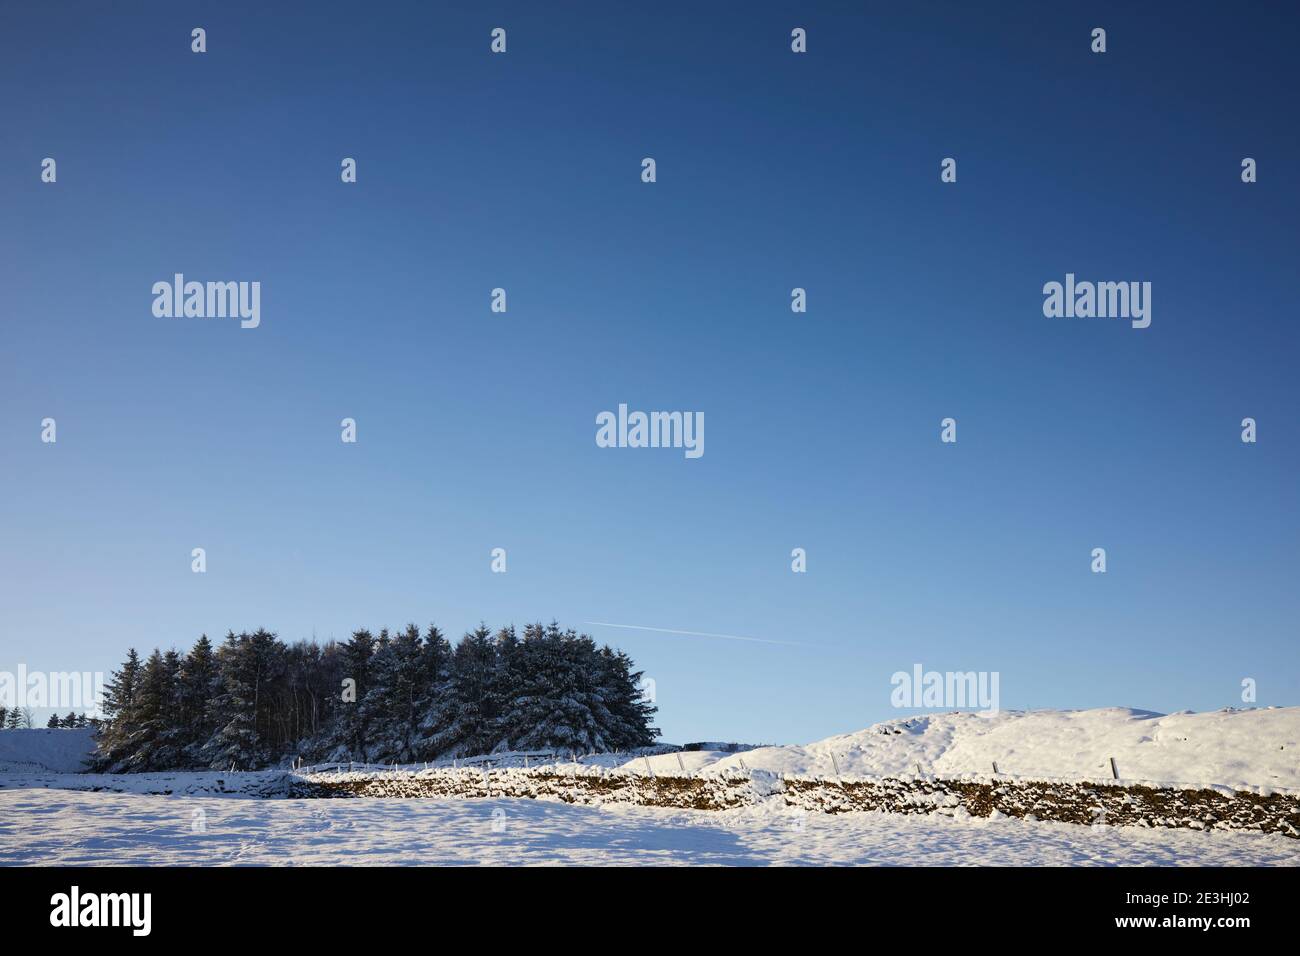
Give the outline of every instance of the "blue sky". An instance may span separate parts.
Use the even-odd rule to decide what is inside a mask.
[[[1298,202],[1293,11],[1185,4],[1164,13],[1112,4],[739,5],[479,4],[131,4],[10,2],[0,13],[0,448],[0,670],[111,670],[129,647],[188,647],[197,636],[265,626],[287,640],[432,621],[456,635],[479,622],[596,621],[764,638],[780,645],[588,626],[592,635],[626,649],[655,680],[665,738],[800,742],[892,717],[890,674],[912,668],[1000,671],[1003,708],[1133,706],[1165,711],[1240,705],[1240,679],[1257,678],[1260,705],[1300,703],[1295,290]],[[153,317],[151,284],[179,272],[192,279],[261,281],[262,325]],[[618,406],[704,411],[707,453],[597,448],[594,415]],[[1153,324],[1043,317],[1041,287],[1070,271],[1082,279],[1151,281]],[[939,443],[939,419],[958,419],[958,444]],[[508,53],[487,52],[492,27],[508,29]],[[491,548],[508,549],[508,574],[489,572]],[[789,52],[793,26],[808,29],[808,54]],[[939,183],[939,161],[957,158],[958,183]],[[1088,51],[1093,26],[1108,29],[1108,53]],[[1258,159],[1259,183],[1239,181],[1243,156]],[[1244,416],[1258,419],[1258,444],[1238,440]],[[342,157],[358,159],[358,183],[340,183]],[[1108,573],[1089,573],[1092,548],[1107,548]],[[190,53],[192,27],[207,28],[208,53]],[[358,444],[339,441],[341,418],[357,419]],[[58,159],[58,183],[39,182],[43,157]],[[207,549],[208,573],[190,573],[191,548]],[[790,572],[791,548],[807,548],[808,573]],[[808,289],[807,315],[788,308],[794,286]],[[58,420],[58,444],[38,440],[45,416]],[[505,316],[487,308],[498,285],[510,296]],[[639,181],[644,156],[658,161],[658,182]]]

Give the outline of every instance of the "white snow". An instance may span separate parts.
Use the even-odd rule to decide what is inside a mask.
[[[980,865],[1300,865],[1300,841],[1276,835],[1137,829],[1006,820],[984,821],[869,813],[832,815],[796,813],[773,805],[722,812],[682,811],[623,806],[586,807],[531,800],[394,800],[369,798],[338,800],[255,800],[24,789],[0,791],[0,864],[54,865],[407,864]]]
[[[0,772],[21,772],[45,770],[66,773],[76,772],[82,769],[85,761],[93,751],[92,732],[91,728],[71,729],[42,728],[7,730],[0,731]]]
[[[744,769],[817,776],[873,777],[921,774],[951,777],[990,775],[995,761],[1001,774],[1042,779],[1110,779],[1110,758],[1114,756],[1121,780],[1210,787],[1299,790],[1300,780],[1300,706],[1166,715],[1125,708],[1066,711],[1004,712],[990,718],[967,712],[903,717],[810,744],[758,748],[738,753],[696,751],[647,755],[599,754],[580,757],[581,765],[663,775]],[[14,786],[19,776],[42,776],[38,786],[88,787],[105,782],[83,775],[65,779],[48,775],[77,772],[92,749],[90,730],[35,729],[0,732],[0,786]],[[246,789],[248,774],[235,775],[238,783],[214,785],[211,779],[229,775],[212,772],[205,775],[120,775],[114,778],[114,789],[158,791],[158,778],[187,778],[178,791]],[[522,764],[522,760],[493,762]]]
[[[738,753],[698,751],[649,755],[603,754],[582,757],[582,764],[664,775],[732,768],[815,775],[879,776],[922,773],[950,777],[990,774],[995,761],[1001,774],[1050,779],[1110,779],[1110,758],[1114,756],[1121,780],[1208,786],[1300,789],[1300,706],[1166,715],[1126,708],[1067,711],[1003,712],[989,719],[970,712],[903,717],[810,744],[759,748]],[[91,730],[33,729],[0,732],[0,773],[73,772],[79,770],[92,749]]]
[[[893,776],[919,773],[952,778],[968,774],[989,775],[996,760],[998,773],[1043,779],[1111,779],[1110,758],[1115,757],[1120,780],[1212,786],[1300,789],[1300,706],[1166,715],[1126,708],[1067,711],[1003,712],[989,718],[973,713],[931,714],[893,720],[803,746],[766,747],[737,754],[712,754],[709,762],[694,769],[751,768],[791,774],[833,775],[836,768],[845,776]],[[675,764],[672,754],[649,758],[656,773],[671,771]],[[631,771],[645,766],[638,757],[624,764]]]
[[[719,864],[1300,865],[1300,840],[1255,833],[1085,826],[1014,819],[900,815],[879,813],[803,814],[774,800],[736,811],[690,811],[614,804],[583,806],[529,799],[247,799],[282,791],[283,773],[167,773],[105,776],[73,772],[91,748],[88,730],[0,731],[0,864],[454,863]],[[967,712],[902,718],[805,746],[767,747],[732,754],[716,751],[585,757],[582,764],[664,775],[746,769],[817,775],[882,776],[922,773],[947,776],[988,775],[995,760],[1001,773],[1043,778],[1089,779],[1110,777],[1109,757],[1116,758],[1122,779],[1228,787],[1300,790],[1300,707],[1167,715],[1113,707],[1087,711],[1006,712],[988,719]]]

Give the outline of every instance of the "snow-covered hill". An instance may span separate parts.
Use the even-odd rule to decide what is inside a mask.
[[[20,729],[0,731],[0,772],[29,772],[36,771],[75,772],[83,769],[85,761],[93,751],[92,732],[91,728],[75,729]]]
[[[973,713],[930,714],[894,720],[803,746],[765,747],[737,754],[699,753],[682,754],[690,771],[744,767],[796,774],[867,775],[931,774],[949,777],[968,773],[991,774],[995,761],[999,773],[1038,778],[1111,778],[1110,757],[1115,758],[1121,780],[1169,783],[1239,785],[1300,789],[1300,707],[1166,714],[1123,708],[1068,711],[1004,712],[988,719]],[[647,758],[655,774],[679,773],[675,753]],[[644,770],[648,761],[638,757],[623,764],[630,770]]]

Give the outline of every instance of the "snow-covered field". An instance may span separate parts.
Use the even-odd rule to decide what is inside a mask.
[[[770,806],[723,812],[679,811],[619,806],[587,807],[527,800],[249,800],[26,789],[0,791],[0,864],[339,865],[398,864],[801,865],[1300,865],[1300,841],[1278,836],[1140,830],[1003,820],[965,821],[880,814],[802,815]]]
[[[1001,818],[978,819],[872,813],[804,814],[773,800],[739,810],[705,811],[622,805],[575,806],[546,799],[257,799],[259,792],[283,792],[284,773],[171,773],[106,777],[75,773],[90,743],[85,731],[0,731],[0,864],[705,864],[1300,865],[1300,840],[1260,833],[1119,828]],[[706,751],[648,756],[600,755],[584,758],[584,764],[666,775],[745,769],[809,775],[875,776],[988,774],[995,760],[1001,773],[1036,778],[1108,778],[1113,756],[1123,779],[1268,789],[1300,789],[1300,707],[1162,715],[1114,707],[1092,711],[929,715],[900,719],[804,746],[768,747],[732,754]]]

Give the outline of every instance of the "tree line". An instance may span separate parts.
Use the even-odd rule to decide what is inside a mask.
[[[347,642],[283,642],[266,630],[229,635],[217,646],[204,634],[186,654],[156,649],[144,660],[133,648],[105,687],[95,769],[105,772],[268,767],[291,759],[404,763],[511,750],[557,749],[582,753],[627,749],[652,744],[660,732],[650,724],[657,709],[643,697],[641,676],[627,655],[555,623],[492,631],[481,625],[452,646],[436,626],[423,633],[413,624],[398,632],[358,630]]]
[[[0,730],[32,729],[36,727],[32,709],[28,707],[24,707],[0,705]],[[92,727],[97,725],[97,721],[83,713],[70,712],[62,717],[56,713],[52,714],[47,722],[46,727],[52,729],[66,729]]]
[[[61,716],[56,713],[51,714],[46,724],[46,729],[76,729],[97,726],[98,722],[95,718],[90,718],[84,713],[79,714],[71,711],[67,715]]]

